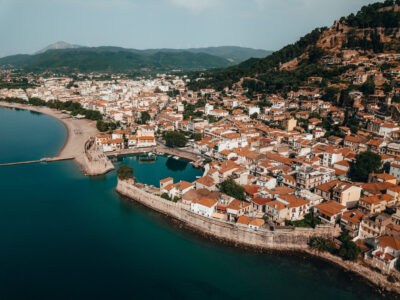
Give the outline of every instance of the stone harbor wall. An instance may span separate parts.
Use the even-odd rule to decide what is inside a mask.
[[[246,226],[238,225],[228,222],[201,216],[190,211],[181,204],[166,200],[158,196],[149,193],[144,189],[136,187],[133,183],[119,180],[116,190],[121,194],[138,202],[152,209],[181,221],[186,225],[196,230],[220,239],[249,246],[268,249],[280,249],[284,250],[307,249],[309,240],[313,236],[331,237],[337,234],[335,228],[327,227],[320,227],[313,229],[297,229],[293,231],[280,231],[260,230],[256,231],[251,229]]]

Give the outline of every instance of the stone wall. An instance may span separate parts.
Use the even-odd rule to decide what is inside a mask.
[[[231,223],[198,215],[186,209],[182,204],[172,202],[146,192],[145,189],[141,189],[135,186],[131,183],[119,180],[116,190],[121,194],[130,198],[152,209],[183,222],[188,226],[194,229],[215,237],[232,242],[250,246],[268,249],[280,249],[284,250],[299,249],[307,249],[310,237],[317,236],[331,237],[336,234],[336,229],[329,227],[321,227],[313,229],[298,229],[290,231],[276,231],[262,230],[256,231],[244,226],[238,225]]]

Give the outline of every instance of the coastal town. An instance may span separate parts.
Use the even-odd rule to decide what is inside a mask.
[[[207,89],[192,91],[186,86],[191,80],[185,76],[159,75],[152,79],[122,79],[116,76],[109,80],[87,79],[80,81],[67,77],[29,77],[32,87],[25,89],[0,89],[0,97],[6,100],[16,98],[26,100],[37,98],[42,100],[79,103],[82,108],[99,112],[102,117],[97,128],[105,132],[94,137],[96,150],[104,154],[122,151],[136,153],[149,151],[159,144],[175,146],[176,151],[186,151],[201,159],[204,174],[194,182],[174,182],[173,178],[164,178],[153,192],[171,201],[180,203],[195,214],[259,231],[274,229],[288,230],[298,227],[329,226],[354,241],[358,250],[348,256],[362,257],[364,262],[380,272],[398,277],[397,262],[400,255],[400,175],[400,133],[398,101],[400,94],[400,55],[385,55],[368,58],[350,55],[340,63],[359,66],[346,78],[362,88],[372,80],[374,88],[369,94],[356,91],[349,94],[353,103],[353,109],[345,109],[337,102],[324,101],[323,91],[315,84],[325,79],[310,77],[307,86],[286,95],[264,94],[249,96],[248,90],[239,85],[222,91]],[[341,248],[344,242],[334,238],[333,247]],[[101,124],[116,124],[113,128],[101,129]],[[376,166],[373,172],[360,174],[372,165]],[[9,71],[3,71],[4,80],[10,80]],[[72,118],[85,118],[77,114]]]
[[[79,137],[79,155],[74,155],[77,146],[67,148],[68,155],[59,155],[58,159],[75,159],[87,176],[104,174],[114,169],[112,160],[121,155],[136,156],[142,163],[153,163],[160,154],[176,160],[184,159],[203,172],[194,182],[164,178],[154,187],[138,182],[132,168],[123,164],[117,171],[119,193],[185,223],[194,230],[239,244],[260,248],[307,251],[336,263],[391,291],[400,292],[400,54],[393,50],[400,36],[400,30],[373,32],[366,33],[350,22],[356,23],[354,15],[336,22],[331,28],[317,29],[298,43],[309,45],[289,50],[297,55],[277,52],[266,64],[275,77],[244,76],[246,70],[241,69],[214,74],[175,71],[148,75],[94,72],[54,73],[22,73],[16,68],[0,68],[0,105],[17,108],[45,108],[65,123],[80,120],[90,120],[91,130],[83,130],[84,124],[74,125],[72,134]],[[389,1],[390,6],[377,8],[378,13],[400,12],[400,4]],[[392,48],[383,52],[385,42]]]

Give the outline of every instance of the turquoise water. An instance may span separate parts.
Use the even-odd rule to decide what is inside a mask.
[[[279,254],[259,254],[232,248],[206,240],[180,228],[168,219],[139,205],[120,198],[115,192],[116,178],[115,172],[96,178],[84,177],[74,162],[56,162],[58,163],[0,167],[1,194],[0,199],[0,299],[266,299],[379,299],[372,289],[340,270],[326,263]],[[0,134],[2,138],[0,157],[2,161],[10,159],[23,160],[35,156],[39,157],[55,155],[65,140],[65,129],[56,125],[55,120],[43,115],[33,115],[29,112],[0,109]],[[125,158],[124,162],[134,166],[138,181],[153,184],[172,173],[176,179],[194,179],[200,171],[192,169],[190,165],[167,163],[167,158],[159,158],[158,164],[140,164],[133,158]],[[36,128],[38,135],[33,141],[11,137],[25,135],[27,128]]]

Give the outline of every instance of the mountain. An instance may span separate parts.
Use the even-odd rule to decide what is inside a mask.
[[[248,48],[244,47],[230,46],[213,47],[201,48],[177,49],[165,48],[141,50],[110,46],[104,46],[100,47],[91,48],[96,51],[109,51],[113,52],[126,51],[138,54],[147,56],[155,54],[160,52],[169,53],[180,53],[184,52],[199,53],[203,53],[227,59],[231,64],[237,64],[242,62],[250,58],[263,58],[271,54],[274,51],[269,51],[265,50]],[[71,49],[86,48],[82,46],[69,44],[64,42],[57,42],[35,53],[36,54],[40,54],[50,50]]]
[[[286,92],[297,89],[305,83],[309,76],[320,76],[328,80],[340,81],[340,76],[355,66],[341,66],[328,62],[340,61],[349,56],[362,59],[362,57],[372,56],[381,53],[400,52],[400,1],[388,0],[383,3],[379,2],[365,6],[356,14],[352,14],[337,21],[329,28],[317,28],[296,42],[281,49],[264,58],[258,59],[252,58],[237,65],[223,69],[209,71],[202,75],[205,80],[193,81],[189,87],[195,90],[202,88],[215,88],[221,90],[226,87],[230,87],[236,83],[257,92]],[[198,73],[194,73],[190,76],[194,79],[201,75]]]
[[[0,58],[0,67],[7,67],[20,68],[30,72],[56,71],[59,72],[125,72],[154,71],[166,71],[180,69],[186,71],[203,70],[214,68],[224,68],[252,57],[265,57],[271,53],[267,51],[240,47],[223,47],[195,48],[183,50],[179,49],[156,49],[140,50],[109,46],[95,47],[90,48],[73,45],[63,42],[59,42],[49,46],[33,55],[16,55]]]
[[[271,54],[274,51],[271,51],[233,46],[222,46],[220,47],[194,48],[184,49],[172,49],[168,48],[158,49],[138,50],[130,49],[132,51],[136,51],[145,55],[150,55],[159,52],[176,53],[185,51],[193,53],[204,53],[215,56],[221,57],[226,59],[233,64],[237,64],[242,62],[250,58],[263,58]]]
[[[120,73],[136,72],[145,70],[158,71],[164,71],[180,69],[187,70],[202,70],[219,67],[219,68],[229,66],[229,61],[223,58],[203,53],[179,52],[175,53],[159,52],[149,55],[139,54],[129,50],[110,47],[100,47],[98,48],[86,48],[53,50],[49,50],[41,54],[29,55],[18,55],[6,57],[0,59],[0,66],[7,67],[21,68],[28,72],[42,72],[47,71],[68,73],[71,72],[101,72]]]
[[[49,50],[55,50],[70,49],[83,48],[83,46],[70,44],[62,41],[60,41],[46,47],[41,50],[38,51],[34,54],[40,54],[48,51]]]

